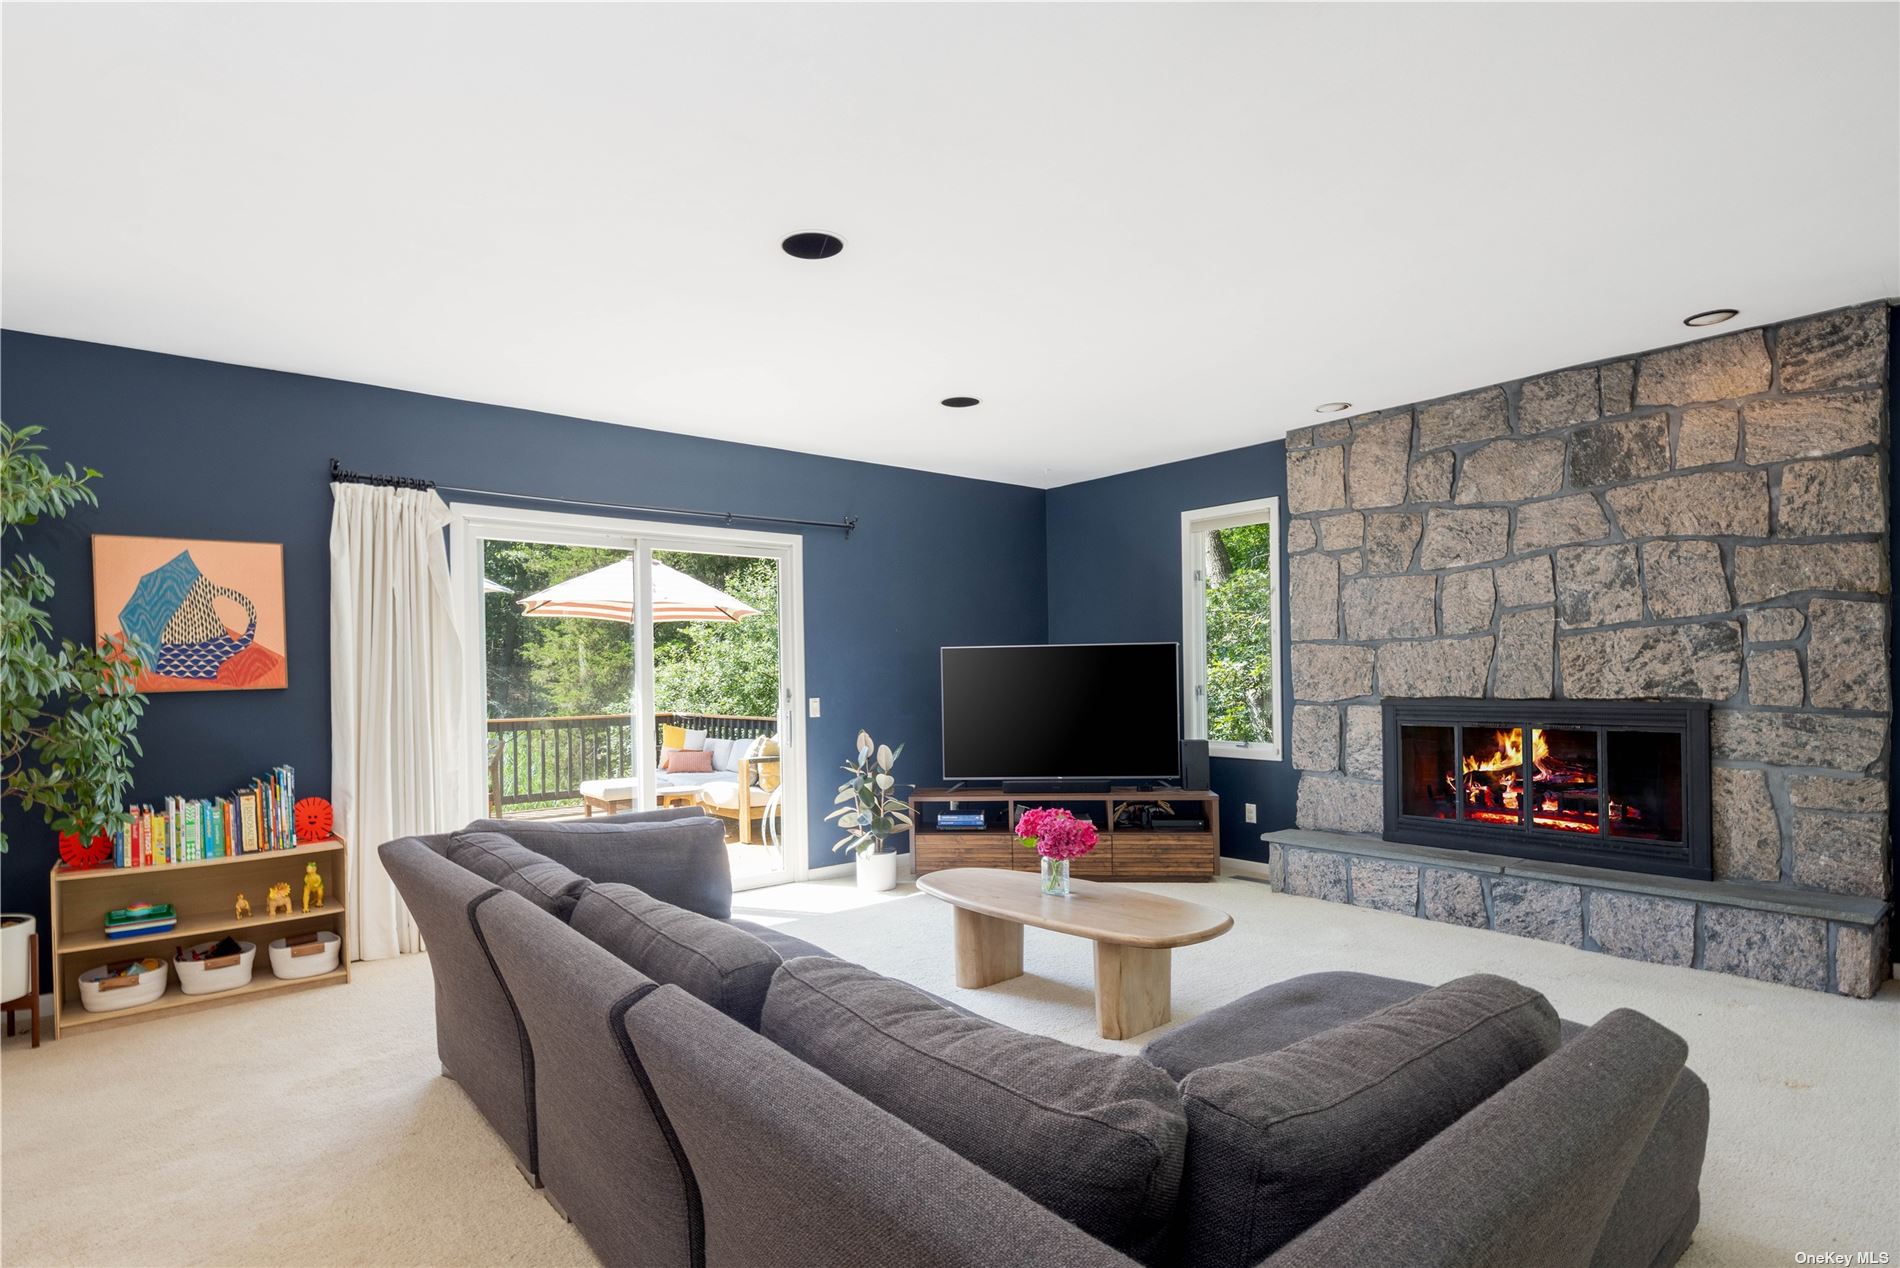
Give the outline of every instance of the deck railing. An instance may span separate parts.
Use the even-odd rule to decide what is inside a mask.
[[[631,721],[625,713],[560,717],[488,718],[488,805],[494,816],[511,807],[578,800],[583,780],[629,778],[635,774]],[[656,713],[651,754],[657,758],[663,727],[670,725],[706,732],[709,738],[746,739],[772,735],[779,725],[774,717],[669,712]]]

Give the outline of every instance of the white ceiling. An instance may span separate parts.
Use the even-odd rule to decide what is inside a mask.
[[[1374,409],[1686,338],[1682,315],[1732,305],[1753,325],[1900,292],[1900,6],[1878,5],[1268,5],[144,6],[8,4],[4,14],[4,321],[9,327],[735,440],[1046,486],[1257,442],[1312,421],[1322,400]],[[847,250],[826,263],[790,260],[776,244],[803,229],[840,234]],[[958,412],[935,402],[962,393],[984,404]]]

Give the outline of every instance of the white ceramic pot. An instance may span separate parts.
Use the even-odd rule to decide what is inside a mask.
[[[873,891],[889,891],[897,886],[897,854],[893,852],[873,853],[865,852],[858,854],[856,861],[856,883],[858,888]]]
[[[28,940],[37,931],[34,917],[21,913],[0,913],[0,930],[0,999],[9,1001],[25,995],[31,987],[31,967],[29,959]]]

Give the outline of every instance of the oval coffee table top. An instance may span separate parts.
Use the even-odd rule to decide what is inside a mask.
[[[1214,908],[1116,884],[1073,879],[1069,898],[1042,895],[1039,873],[986,868],[952,868],[928,873],[916,880],[917,888],[949,903],[980,914],[1111,944],[1150,948],[1170,948],[1198,943],[1217,937],[1233,926],[1232,916]]]

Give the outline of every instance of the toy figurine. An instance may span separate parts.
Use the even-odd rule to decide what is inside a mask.
[[[245,895],[240,891],[236,897],[234,918],[239,919],[249,918],[252,914],[252,909]]]
[[[281,882],[270,886],[268,893],[267,915],[273,916],[280,915],[288,916],[292,914],[290,894],[290,886],[288,882]]]
[[[307,913],[311,910],[313,893],[315,898],[315,906],[320,909],[323,905],[323,881],[318,871],[317,865],[314,861],[307,864],[304,880],[302,904],[303,913]]]

